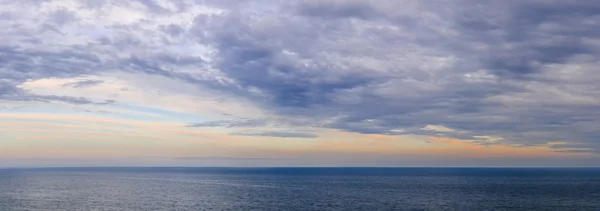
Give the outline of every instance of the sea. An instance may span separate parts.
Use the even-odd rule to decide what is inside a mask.
[[[600,168],[211,168],[141,167],[137,168],[47,168],[25,169],[0,169],[0,211],[57,211],[67,210],[80,211],[171,210],[175,211],[202,210],[338,210],[342,211],[363,210],[371,211],[386,210],[480,210],[484,211],[505,210],[581,210],[600,211]]]

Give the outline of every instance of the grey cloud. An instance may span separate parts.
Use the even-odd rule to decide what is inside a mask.
[[[480,39],[486,38],[484,45],[495,47],[495,51],[487,53],[486,58],[482,58],[486,67],[491,69],[496,74],[503,77],[527,77],[527,74],[543,71],[539,69],[543,64],[564,63],[573,56],[597,53],[598,49],[582,43],[583,40],[598,37],[600,31],[591,29],[597,27],[598,23],[593,23],[584,21],[600,14],[598,3],[578,3],[550,2],[526,2],[514,3],[505,14],[499,15],[498,19],[503,20],[486,30],[478,30],[477,24],[464,23],[460,25],[460,29],[470,31],[470,36]],[[486,14],[480,13],[479,20],[483,19]]]
[[[53,102],[53,101],[69,103],[74,104],[92,104],[101,105],[112,104],[116,102],[113,100],[107,100],[99,102],[95,102],[90,99],[83,97],[60,96],[56,95],[34,95],[28,94],[30,95],[24,95],[17,98],[13,100],[24,101],[28,101],[49,102]]]
[[[0,65],[0,74],[3,78],[19,82],[29,79],[36,79],[50,77],[70,77],[94,73],[94,69],[98,67],[98,58],[92,54],[77,50],[66,50],[59,52],[52,53],[41,50],[32,50],[7,47],[0,47],[0,61],[4,61]]]
[[[22,90],[21,90],[9,81],[4,80],[0,80],[0,96],[7,96],[17,94],[22,92]]]
[[[305,58],[295,58],[287,55],[284,49],[298,50],[299,54],[310,50],[297,45],[302,42],[308,46],[317,44],[309,41],[311,35],[305,32],[318,30],[306,22],[294,29],[286,27],[285,22],[275,23],[275,28],[271,29],[272,35],[266,34],[262,31],[253,31],[253,29],[233,33],[226,31],[215,31],[215,41],[220,50],[220,60],[217,64],[219,69],[244,87],[255,87],[268,94],[268,100],[278,106],[304,108],[322,104],[330,104],[330,99],[328,95],[338,90],[348,89],[370,83],[376,80],[367,74],[338,72],[341,66],[317,60],[312,56],[319,56],[306,52],[309,55],[298,55],[298,57],[308,56],[309,65],[304,64],[299,60]],[[228,24],[237,24],[241,30],[248,27],[232,21]],[[295,30],[284,34],[280,34],[285,30]],[[298,37],[289,36],[296,33]],[[278,45],[273,43],[282,43]]]
[[[237,127],[259,127],[268,125],[266,120],[239,120],[237,121],[213,121],[198,123],[192,123],[187,125],[187,127],[230,127],[228,128]]]
[[[587,153],[600,154],[600,151],[596,149],[566,149],[564,150],[555,150],[555,152],[574,153]]]
[[[297,5],[297,11],[302,15],[313,16],[325,18],[354,18],[369,19],[382,15],[373,6],[367,2],[363,1],[307,1]]]
[[[76,88],[80,88],[84,87],[93,86],[103,83],[105,81],[97,80],[83,80],[85,81],[72,82],[64,84],[63,85],[63,86],[67,86]]]
[[[63,9],[58,10],[53,12],[51,16],[50,16],[53,20],[56,23],[60,25],[65,24],[66,24],[77,19],[76,15],[71,11],[69,11],[63,8]]]
[[[112,104],[116,102],[113,100],[106,100],[102,102],[95,102],[87,98],[81,97],[77,97],[54,95],[40,95],[32,94],[18,87],[14,84],[7,82],[0,81],[0,100],[17,101],[26,101],[47,102],[51,102],[55,101],[76,104],[94,104],[99,105]]]
[[[113,112],[111,112],[103,110],[89,110],[88,109],[84,110],[85,112],[92,113],[108,114],[113,114]]]
[[[186,31],[182,27],[174,24],[171,24],[167,26],[163,26],[162,29],[163,30],[173,36],[177,36],[182,34]]]
[[[257,87],[270,95],[265,105],[285,115],[315,115],[321,108],[332,108],[330,113],[318,113],[328,117],[345,116],[324,126],[363,133],[393,134],[394,129],[405,128],[405,133],[435,135],[418,129],[428,124],[443,125],[463,131],[448,136],[465,139],[485,135],[504,137],[504,143],[533,144],[544,144],[549,141],[584,141],[594,149],[597,136],[589,128],[594,123],[578,120],[588,115],[598,113],[597,105],[563,105],[562,99],[546,100],[560,93],[542,93],[546,86],[562,86],[564,97],[580,95],[576,90],[587,89],[584,95],[600,97],[599,87],[591,82],[581,85],[586,76],[566,81],[551,75],[558,74],[549,69],[554,65],[582,65],[581,56],[596,57],[600,47],[584,43],[594,39],[599,31],[589,19],[597,15],[596,4],[563,4],[555,2],[523,2],[485,3],[468,1],[452,2],[441,1],[436,3],[445,6],[433,7],[426,4],[417,4],[414,9],[436,15],[427,17],[416,14],[394,15],[383,7],[391,1],[338,1],[314,2],[309,1],[286,5],[293,13],[268,14],[259,19],[262,29],[254,28],[259,22],[243,18],[244,13],[235,13],[216,25],[229,24],[228,29],[208,28],[221,52],[218,67],[230,77],[247,87]],[[385,62],[397,65],[368,68],[352,62],[365,58],[385,58],[391,55],[404,61],[395,64],[392,58]],[[358,32],[357,23],[348,18],[359,18],[367,24],[396,27],[397,31],[392,30],[369,33],[372,28]],[[578,70],[585,75],[593,74],[591,67]],[[206,29],[206,22],[199,22],[201,28]],[[313,17],[318,17],[320,22],[311,22]],[[367,119],[376,119],[376,122],[363,122]],[[340,58],[356,58],[340,62]],[[452,10],[438,11],[447,6]],[[427,66],[427,62],[440,67]],[[361,46],[374,46],[367,49]]]
[[[171,159],[180,160],[217,160],[236,161],[243,160],[248,161],[252,160],[256,161],[265,160],[280,160],[280,158],[274,159],[276,158],[265,158],[245,157],[230,157],[210,156],[204,156],[202,157],[174,157]]]
[[[245,136],[261,136],[270,137],[289,138],[316,138],[319,136],[318,135],[310,133],[300,132],[295,132],[272,131],[268,132],[239,132],[231,133],[232,135]]]
[[[57,96],[55,95],[34,95],[29,98],[39,101],[58,101],[67,102],[75,104],[92,104],[93,102],[87,98],[79,97]]]
[[[297,116],[293,118],[286,118],[280,119],[276,118],[266,119],[243,119],[223,120],[209,121],[197,123],[190,123],[185,126],[188,127],[215,127],[238,128],[257,128],[261,127],[276,128],[291,128],[300,126],[307,127],[322,127],[322,124],[317,124],[313,118],[308,118],[300,116]],[[227,114],[223,114],[227,116],[232,116]]]
[[[561,150],[584,150],[591,151],[590,148],[594,148],[594,146],[589,145],[591,144],[583,143],[568,143],[564,144],[556,144],[550,145],[551,150],[552,149]]]

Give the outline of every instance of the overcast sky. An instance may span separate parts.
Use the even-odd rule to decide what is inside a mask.
[[[405,1],[399,0],[308,0],[302,1],[180,0],[0,0],[0,159],[0,166],[171,165],[210,166],[273,166],[290,165],[329,166],[600,166],[600,18],[600,1],[518,0],[496,1],[462,0]]]

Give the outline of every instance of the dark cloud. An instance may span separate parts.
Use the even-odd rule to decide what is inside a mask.
[[[544,64],[565,63],[571,58],[578,55],[587,55],[597,53],[598,48],[585,44],[584,40],[597,37],[600,31],[592,29],[598,27],[598,23],[586,21],[588,19],[600,15],[598,4],[594,3],[543,2],[523,2],[511,4],[505,12],[494,17],[497,21],[485,29],[481,28],[479,24],[464,20],[459,26],[459,30],[469,32],[468,36],[481,41],[483,45],[488,45],[490,50],[482,60],[485,66],[498,76],[518,78],[525,77],[532,73],[540,73]],[[480,12],[480,15],[472,18],[477,21],[491,19],[488,14]],[[486,10],[491,10],[494,8],[483,5]]]
[[[229,25],[228,29],[208,28],[220,50],[218,68],[245,87],[256,87],[268,94],[267,106],[285,115],[318,115],[336,119],[322,126],[363,133],[394,134],[402,127],[406,133],[431,135],[431,131],[419,130],[428,124],[443,125],[462,132],[444,134],[452,137],[470,139],[474,136],[502,136],[504,143],[529,144],[544,144],[550,141],[584,141],[592,148],[598,147],[596,136],[590,129],[594,123],[580,119],[598,113],[599,87],[590,81],[584,85],[580,82],[593,73],[593,64],[598,62],[580,58],[596,58],[600,46],[589,44],[597,41],[597,22],[588,21],[597,15],[596,4],[545,2],[527,2],[509,1],[501,4],[464,1],[458,3],[442,1],[450,10],[442,11],[427,4],[408,4],[422,13],[395,15],[384,7],[390,1],[336,1],[316,2],[309,1],[285,5],[292,13],[267,14],[257,19],[244,18],[244,13],[232,13],[216,26]],[[552,69],[561,66],[565,72],[574,67],[578,77],[560,78],[567,73]],[[380,66],[370,67],[356,62],[366,58]],[[387,30],[369,28],[369,24],[395,28]],[[573,102],[569,102],[569,98],[588,98],[588,102]],[[318,112],[324,108],[330,108],[328,113]],[[201,28],[206,28],[205,22],[199,22]]]
[[[5,97],[18,94],[22,92],[22,90],[21,90],[9,81],[4,80],[0,80],[0,96]]]

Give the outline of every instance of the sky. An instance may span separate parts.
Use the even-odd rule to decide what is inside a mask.
[[[488,1],[470,0],[294,0],[286,1],[262,0],[0,0],[0,102],[0,167],[25,166],[600,166],[600,1],[527,0]]]

